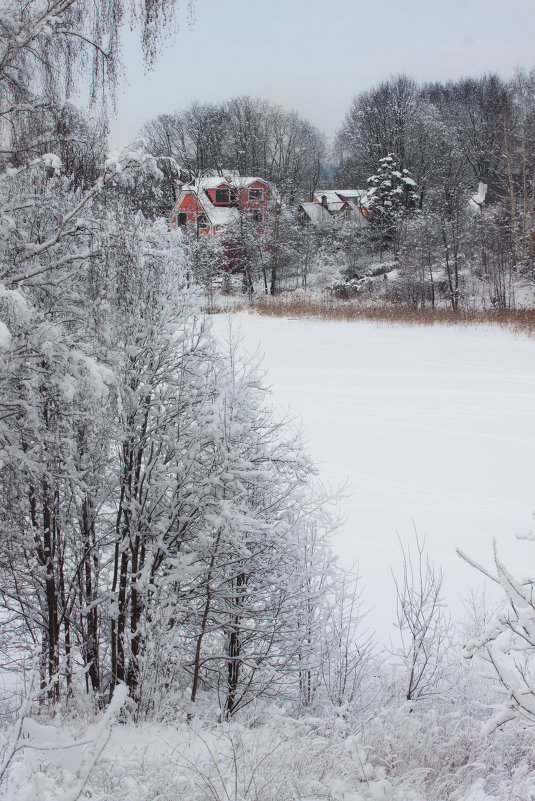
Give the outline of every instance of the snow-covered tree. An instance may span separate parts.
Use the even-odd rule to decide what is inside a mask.
[[[494,715],[485,723],[484,732],[489,733],[515,718],[531,726],[535,725],[535,580],[531,576],[520,580],[515,578],[500,559],[494,543],[495,575],[490,574],[486,569],[458,550],[459,555],[475,568],[500,585],[504,597],[501,606],[493,619],[480,634],[465,645],[465,656],[470,657],[482,651],[494,669],[504,701],[496,709]],[[533,541],[532,535],[525,538]]]
[[[351,185],[361,186],[368,176],[378,171],[381,159],[387,154],[392,154],[406,168],[413,173],[422,155],[417,140],[417,133],[422,112],[422,97],[418,87],[412,79],[404,75],[399,75],[359,95],[354,98],[336,138],[336,149],[339,155],[341,177]]]
[[[229,170],[236,170],[240,175],[258,176],[273,182],[287,201],[292,203],[315,189],[322,171],[326,148],[323,135],[313,126],[294,112],[289,112],[264,100],[245,96],[233,98],[221,104],[194,103],[186,109],[171,115],[161,115],[144,126],[139,134],[145,148],[155,155],[170,158],[190,175],[197,176],[211,172],[222,175]]]
[[[409,174],[408,170],[401,168],[398,160],[394,154],[390,154],[380,159],[377,173],[368,178],[367,211],[369,215],[371,230],[375,235],[376,242],[381,259],[385,251],[392,250],[395,257],[399,250],[402,224],[405,218],[416,208],[418,201],[418,194],[416,190],[416,184]]]
[[[404,672],[403,680],[404,694],[408,701],[415,701],[441,693],[447,684],[449,650],[452,643],[451,625],[443,606],[441,595],[443,578],[442,572],[434,567],[425,551],[424,543],[416,535],[414,551],[400,543],[402,558],[402,574],[398,577],[393,573],[396,590],[397,612],[397,626],[400,636],[400,645],[391,651],[400,659]]]

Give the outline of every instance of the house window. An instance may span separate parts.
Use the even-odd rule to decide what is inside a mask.
[[[200,212],[197,216],[197,225],[198,229],[205,228],[209,227],[208,226],[208,220],[206,214]]]
[[[179,226],[185,226],[187,223],[187,213],[183,212],[180,212],[177,216],[177,221]]]
[[[216,188],[215,193],[215,203],[229,203],[230,196],[229,193],[229,188]]]
[[[250,213],[252,221],[255,222],[262,222],[263,220],[263,214],[262,209],[252,209]]]
[[[264,190],[261,188],[251,188],[248,192],[249,201],[258,201],[259,199],[261,202],[264,198]]]

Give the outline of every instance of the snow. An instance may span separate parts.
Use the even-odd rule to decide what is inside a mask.
[[[214,225],[227,225],[231,224],[239,219],[239,211],[237,208],[227,207],[217,207],[212,205],[208,199],[200,198],[204,210],[211,223]]]
[[[32,315],[32,310],[30,305],[26,299],[19,290],[9,290],[0,285],[0,302],[4,299],[12,317],[21,321],[28,322]]]
[[[106,714],[100,724],[88,726],[79,741],[58,731],[57,740],[64,743],[63,747],[48,747],[53,737],[41,725],[33,724],[36,735],[42,732],[42,740],[24,741],[12,769],[11,782],[0,797],[16,801],[75,801],[79,798],[112,799],[119,801],[152,801],[178,798],[193,801],[219,798],[264,801],[286,801],[292,797],[308,801],[322,798],[340,801],[419,801],[432,798],[454,801],[505,801],[510,798],[532,799],[533,785],[526,765],[524,782],[520,766],[514,788],[524,793],[488,795],[483,777],[476,778],[486,767],[483,760],[458,766],[459,748],[473,749],[481,741],[472,738],[460,743],[448,742],[446,753],[425,752],[425,742],[437,748],[438,743],[419,729],[416,716],[406,712],[397,722],[403,724],[414,738],[414,748],[426,764],[416,769],[412,755],[406,754],[405,761],[393,759],[390,740],[386,749],[364,744],[358,734],[347,739],[361,740],[349,749],[344,749],[344,731],[350,730],[343,721],[340,731],[333,730],[327,721],[315,718],[291,719],[273,707],[271,720],[249,727],[236,722],[210,726],[195,718],[191,723],[118,725],[111,729]],[[441,758],[452,759],[451,776],[437,766]],[[501,767],[499,759],[489,754],[488,772]],[[433,791],[439,783],[441,794],[425,792],[427,776]],[[395,742],[398,733],[390,730]],[[455,725],[454,718],[449,716],[449,723]]]
[[[329,219],[330,217],[329,213],[325,207],[320,203],[309,202],[301,204],[301,207],[312,223],[316,225]]]
[[[349,209],[350,213],[357,223],[362,222],[363,218],[359,208],[366,205],[365,196],[358,190],[346,190],[342,191],[327,190],[324,192],[315,194],[317,202],[302,203],[301,207],[312,223],[316,225],[329,219],[330,213],[339,212],[345,207]],[[327,208],[322,204],[322,197],[327,197]]]
[[[351,189],[347,190],[335,190],[341,197],[359,200],[367,194],[367,189]]]
[[[532,543],[514,538],[528,535],[533,528],[535,473],[535,341],[494,327],[418,327],[266,318],[241,313],[238,318],[246,351],[263,350],[274,402],[301,419],[305,441],[325,483],[338,486],[348,483],[345,496],[339,504],[344,523],[333,544],[344,567],[358,561],[365,589],[363,598],[372,609],[369,621],[384,642],[389,640],[396,611],[390,566],[400,562],[398,535],[405,541],[413,538],[414,528],[425,539],[431,558],[445,570],[445,596],[455,618],[462,616],[462,597],[489,582],[454,552],[457,547],[493,571],[493,537],[497,539],[498,555],[513,573],[522,572],[531,555]],[[227,322],[224,316],[214,318],[215,331],[222,336]]]
[[[245,188],[256,182],[260,181],[264,184],[267,182],[263,179],[255,176],[242,176],[234,172],[228,172],[223,176],[204,176],[196,181],[184,186],[185,189],[193,188],[201,190],[213,189],[222,186],[230,186],[234,187]]]
[[[488,187],[484,182],[479,182],[478,186],[478,190],[476,194],[472,195],[469,202],[473,207],[480,209],[483,205],[485,201]]]
[[[315,202],[322,203],[324,197],[329,211],[335,211],[340,210],[343,206],[345,201],[343,201],[336,190],[317,190],[314,194]]]
[[[44,164],[47,168],[53,169],[56,174],[60,174],[62,167],[62,163],[60,158],[55,154],[51,153],[47,153],[41,157]]]
[[[12,340],[11,334],[7,326],[0,320],[0,350],[8,350],[11,343],[11,338]]]

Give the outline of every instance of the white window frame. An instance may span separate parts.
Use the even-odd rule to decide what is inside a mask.
[[[265,195],[264,193],[265,191],[263,187],[253,187],[248,190],[248,199],[251,203],[251,201],[264,201]],[[255,197],[256,196],[251,196],[251,193],[260,193],[260,195]]]

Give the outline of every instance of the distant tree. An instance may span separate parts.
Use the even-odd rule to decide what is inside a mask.
[[[510,103],[503,105],[502,112],[504,124],[505,148],[508,182],[508,204],[511,223],[511,241],[516,262],[527,275],[533,277],[534,272],[535,250],[532,236],[535,229],[535,192],[532,165],[535,154],[535,72],[526,73],[522,71],[518,71],[512,83]]]
[[[170,159],[193,177],[211,172],[223,176],[226,171],[235,171],[241,175],[257,176],[273,182],[285,198],[292,202],[301,197],[309,195],[317,185],[323,166],[326,150],[325,138],[316,128],[293,112],[288,112],[264,100],[245,96],[235,98],[220,104],[210,105],[194,103],[188,108],[171,115],[163,115],[147,123],[140,131],[140,137],[145,148],[155,156]]]
[[[507,195],[507,170],[505,140],[510,104],[509,87],[495,75],[489,74],[477,79],[464,79],[458,82],[425,87],[424,94],[433,105],[438,109],[447,129],[454,138],[466,172],[466,180],[476,189],[480,181],[488,185],[488,200],[504,199]]]
[[[406,217],[416,208],[418,201],[418,196],[416,184],[409,174],[408,170],[401,168],[397,159],[392,153],[380,159],[377,173],[368,178],[368,194],[367,209],[369,216],[371,230],[374,234],[381,259],[386,250],[391,250],[396,257],[399,250],[402,225]]]
[[[418,88],[414,81],[406,76],[401,75],[355,97],[340,129],[337,134],[335,147],[340,160],[340,178],[353,185],[363,186],[368,176],[378,171],[381,159],[390,152],[397,160],[401,167],[414,171],[415,159],[419,158],[417,147],[416,129],[419,123],[420,109],[420,98]]]
[[[440,236],[440,225],[436,214],[429,209],[422,211],[410,219],[405,226],[405,235],[401,246],[399,258],[400,268],[400,280],[392,291],[396,301],[417,307],[424,307],[428,302],[432,307],[439,300],[438,283],[443,278],[442,243]]]

